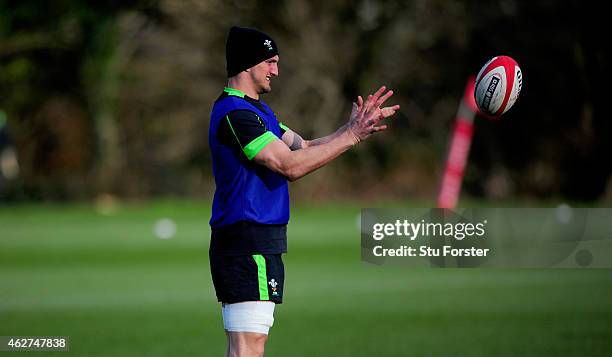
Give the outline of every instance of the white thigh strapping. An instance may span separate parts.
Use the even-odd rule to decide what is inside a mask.
[[[222,313],[225,331],[244,332],[253,332],[257,333],[268,334],[270,327],[272,327],[274,320],[273,315],[276,303],[268,301],[250,301],[230,304],[222,304]]]

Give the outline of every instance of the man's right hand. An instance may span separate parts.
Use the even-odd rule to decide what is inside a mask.
[[[393,115],[401,107],[398,105],[380,108],[393,94],[392,89],[385,93],[386,87],[382,86],[377,92],[372,95],[368,95],[368,99],[364,102],[361,96],[358,95],[357,102],[353,103],[353,108],[347,129],[354,138],[354,144],[366,139],[375,132],[383,131],[387,129],[387,125],[378,125],[380,121]]]

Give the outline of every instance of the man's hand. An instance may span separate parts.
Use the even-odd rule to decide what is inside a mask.
[[[360,141],[365,139],[375,132],[386,130],[386,125],[377,125],[381,120],[391,116],[399,109],[399,105],[381,108],[385,101],[393,95],[393,91],[388,91],[384,94],[386,89],[383,85],[374,95],[369,95],[365,103],[360,96],[354,104],[349,122],[333,134],[301,144],[298,150],[292,151],[286,142],[294,143],[294,137],[290,139],[290,134],[287,130],[282,138],[287,141],[276,140],[269,143],[254,156],[254,161],[286,177],[291,181],[296,180],[328,163]]]
[[[387,87],[383,86],[373,95],[368,95],[368,99],[364,102],[362,97],[358,95],[357,102],[353,106],[347,130],[353,135],[355,144],[367,138],[372,134],[376,132],[387,130],[387,125],[378,125],[380,121],[393,115],[401,106],[396,105],[380,108],[393,94],[392,89],[384,93]]]

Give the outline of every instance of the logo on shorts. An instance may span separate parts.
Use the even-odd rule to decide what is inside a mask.
[[[279,295],[277,291],[277,289],[278,283],[274,280],[276,279],[272,279],[267,283],[271,286],[272,290],[272,295],[277,296]]]

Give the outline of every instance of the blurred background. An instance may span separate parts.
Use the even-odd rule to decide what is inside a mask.
[[[453,123],[467,78],[494,55],[509,55],[519,62],[526,82],[518,102],[499,122],[477,117],[474,140],[465,177],[464,195],[490,200],[565,198],[572,201],[609,202],[612,196],[611,166],[612,126],[605,112],[610,41],[601,41],[603,19],[596,7],[585,6],[583,1],[448,1],[195,1],[0,1],[0,9],[0,147],[3,153],[0,198],[3,202],[89,200],[108,196],[131,199],[170,196],[209,199],[214,189],[207,146],[209,110],[226,83],[224,50],[228,28],[234,24],[256,27],[272,35],[280,45],[280,76],[273,82],[273,92],[265,97],[282,121],[308,139],[329,134],[347,120],[351,101],[359,94],[370,93],[383,83],[396,91],[393,101],[403,106],[387,133],[344,155],[335,163],[291,187],[295,200],[317,200],[333,198],[415,198],[432,200],[438,188]]]
[[[370,93],[383,84],[395,90],[393,102],[402,106],[387,132],[350,151],[330,165],[291,185],[292,207],[286,268],[285,304],[278,306],[267,350],[269,356],[491,356],[608,356],[612,354],[612,271],[608,269],[415,269],[367,265],[360,261],[359,216],[361,207],[433,207],[438,190],[456,114],[468,78],[494,55],[511,55],[522,67],[524,82],[517,104],[498,121],[477,117],[459,206],[555,206],[562,202],[584,206],[606,206],[612,202],[612,129],[608,113],[611,41],[604,37],[607,16],[594,1],[434,0],[395,1],[291,0],[274,1],[170,0],[146,1],[0,0],[0,335],[61,335],[71,337],[71,356],[221,356],[226,341],[208,267],[210,201],[214,190],[207,140],[210,108],[226,84],[225,41],[231,25],[253,26],[270,34],[280,47],[280,76],[273,81],[273,91],[264,97],[281,121],[308,139],[329,134],[346,121],[355,96]]]

